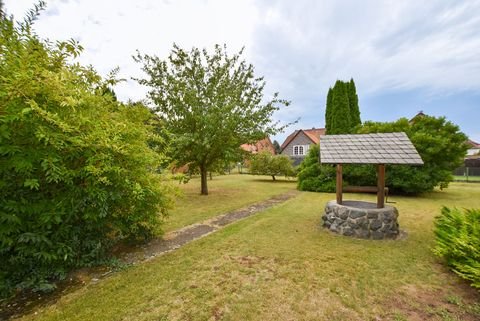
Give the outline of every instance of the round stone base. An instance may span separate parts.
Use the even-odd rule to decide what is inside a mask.
[[[329,201],[325,207],[325,213],[322,217],[323,221],[323,226],[336,233],[347,236],[351,236],[359,238],[380,240],[378,239],[395,239],[399,234],[399,226],[397,221],[398,215],[398,211],[395,207],[386,205],[384,208],[377,208],[375,203],[359,201],[345,201],[340,205],[333,201]]]

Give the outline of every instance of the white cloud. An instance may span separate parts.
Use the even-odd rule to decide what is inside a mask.
[[[155,1],[139,0],[135,1],[95,0],[83,0],[81,1],[49,1],[46,12],[40,16],[35,28],[38,34],[55,40],[74,38],[80,41],[85,50],[80,59],[84,64],[92,64],[102,75],[119,65],[123,79],[141,75],[140,66],[135,64],[131,56],[138,50],[143,53],[155,54],[161,57],[167,56],[174,42],[185,48],[196,47],[212,48],[215,43],[226,43],[230,51],[237,51],[244,46],[250,45],[257,17],[257,12],[251,1],[225,1],[219,0],[197,1]],[[129,80],[115,88],[120,99],[142,99],[146,91],[133,81]],[[7,11],[14,14],[19,20],[27,9],[32,7],[33,1],[6,0]]]
[[[122,77],[140,76],[140,66],[135,64],[131,56],[137,48],[141,52],[166,57],[174,41],[183,47],[211,47],[216,43],[226,43],[232,52],[246,45],[247,60],[255,64],[257,74],[265,76],[268,94],[278,90],[283,98],[293,100],[293,108],[278,112],[275,118],[287,121],[302,117],[299,126],[309,127],[322,125],[326,91],[336,80],[354,78],[361,98],[370,97],[388,92],[404,92],[420,90],[434,97],[480,91],[480,33],[480,1],[435,0],[426,2],[408,0],[402,1],[358,0],[330,1],[299,0],[293,1],[239,1],[205,0],[201,1],[105,0],[51,0],[47,10],[35,25],[38,34],[54,39],[77,38],[86,49],[80,61],[93,65],[102,75],[119,65]],[[145,90],[131,80],[114,88],[121,99],[138,99],[144,96]],[[34,0],[5,0],[7,11],[19,18],[33,4]],[[368,114],[369,106],[362,106],[362,112]]]

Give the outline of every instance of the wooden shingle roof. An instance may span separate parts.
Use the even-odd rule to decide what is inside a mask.
[[[327,164],[396,164],[423,165],[423,161],[408,137],[403,131],[396,133],[357,134],[339,135],[329,135],[321,136],[320,143],[320,162]]]

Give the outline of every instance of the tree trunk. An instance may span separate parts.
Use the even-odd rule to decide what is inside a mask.
[[[207,178],[208,172],[207,174],[207,169],[203,166],[200,167],[201,177],[201,195],[208,195]]]
[[[275,175],[271,175],[274,182],[275,181],[276,181]]]
[[[213,180],[213,177],[212,172],[209,172],[209,176],[210,180]]]

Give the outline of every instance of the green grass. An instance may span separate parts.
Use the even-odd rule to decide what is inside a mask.
[[[390,196],[400,212],[399,223],[409,233],[406,239],[394,241],[375,241],[354,239],[331,234],[320,227],[320,217],[326,202],[334,198],[334,194],[322,194],[305,192],[283,204],[229,226],[209,236],[191,243],[173,252],[118,273],[96,284],[92,284],[62,297],[55,305],[39,310],[37,315],[24,316],[25,320],[260,320],[474,320],[480,317],[479,296],[473,292],[456,276],[441,265],[431,252],[433,241],[433,220],[442,205],[462,207],[480,207],[480,185],[453,183],[448,190],[430,193],[418,198]],[[222,190],[245,184],[243,188],[250,188],[249,180],[238,177],[224,178]],[[355,199],[374,200],[374,195],[354,194]],[[265,191],[276,188],[273,184],[261,183],[272,186],[261,188]],[[346,194],[344,199],[352,199],[353,195]],[[185,204],[185,208],[196,208]],[[227,205],[217,204],[219,208]]]
[[[457,175],[455,176],[454,174],[454,180],[463,181],[467,181],[467,177],[465,176],[459,175],[461,176]],[[480,181],[480,176],[468,176],[468,181]]]
[[[233,174],[234,175],[214,176],[212,180],[208,180],[209,196],[204,196],[200,195],[200,179],[196,178],[191,180],[186,184],[179,185],[182,191],[182,195],[177,198],[176,207],[170,214],[165,223],[161,228],[167,232],[222,214],[226,212],[246,206],[256,202],[261,201],[296,188],[296,180],[290,180],[278,179],[274,183],[270,177],[264,176],[243,175]]]

